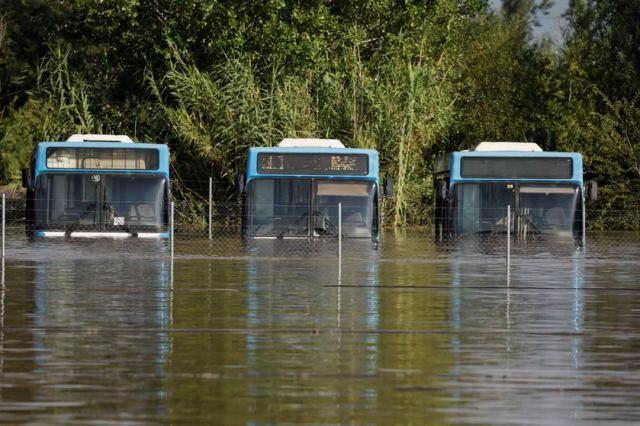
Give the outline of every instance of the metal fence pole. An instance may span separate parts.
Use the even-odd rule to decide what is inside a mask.
[[[0,267],[1,271],[0,272],[0,329],[4,329],[5,323],[4,325],[5,309],[5,259],[4,257],[0,259]],[[4,336],[2,331],[0,331],[0,342],[4,342]],[[2,366],[2,362],[0,362],[0,369]],[[0,370],[0,371],[4,371],[4,369]]]
[[[5,254],[5,247],[6,233],[5,229],[6,225],[6,213],[5,215],[6,207],[6,195],[2,193],[2,233],[2,245],[1,256],[4,260]]]
[[[175,256],[174,255],[174,242],[175,238],[174,231],[174,218],[175,206],[173,200],[170,205],[170,249],[171,257]]]
[[[212,177],[209,177],[209,209],[208,222],[209,240],[213,239],[212,238],[212,196],[213,184]]]
[[[509,204],[507,207],[507,266],[510,266],[510,240],[511,234],[510,230],[511,222],[511,207]]]
[[[583,251],[586,247],[586,207],[584,195],[583,194],[582,215],[582,245]]]
[[[341,268],[342,250],[342,205],[340,202],[338,205],[338,250],[339,268]]]

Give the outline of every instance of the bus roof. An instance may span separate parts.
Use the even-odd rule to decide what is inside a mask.
[[[311,177],[316,178],[341,179],[362,179],[379,181],[379,156],[377,151],[372,149],[344,148],[336,147],[332,148],[328,147],[257,147],[249,149],[247,161],[247,182],[253,179],[261,177],[280,178],[288,177],[307,178]],[[335,154],[336,156],[365,155],[368,157],[368,165],[366,174],[309,174],[292,172],[291,174],[258,172],[258,156],[261,154]]]
[[[319,148],[323,147],[330,148],[345,148],[343,144],[339,140],[335,139],[325,139],[303,138],[284,138],[278,145],[278,147],[298,147]]]
[[[499,151],[522,152],[541,152],[543,151],[538,144],[529,142],[493,142],[483,141],[474,147],[472,151],[478,152],[489,151],[494,152]]]
[[[126,135],[97,134],[72,134],[67,140],[67,142],[110,142],[129,143],[133,143],[132,139]]]
[[[38,142],[37,147],[45,149],[53,146],[57,147],[82,148],[115,148],[130,149],[134,148],[143,149],[151,149],[168,150],[167,144],[137,143],[109,142],[91,141],[66,141],[60,142],[44,141],[42,142]]]
[[[455,151],[450,154],[462,157],[566,157],[581,157],[581,154],[572,152],[539,151]]]

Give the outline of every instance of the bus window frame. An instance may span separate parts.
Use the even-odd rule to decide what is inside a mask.
[[[451,230],[450,235],[464,235],[458,223],[458,214],[460,207],[458,200],[458,190],[460,185],[468,184],[499,183],[513,185],[513,205],[511,205],[512,213],[517,212],[520,207],[520,185],[557,185],[570,187],[573,186],[578,189],[573,221],[573,229],[574,237],[582,237],[584,231],[580,225],[582,220],[582,212],[585,207],[584,190],[581,185],[573,181],[552,181],[530,180],[494,180],[496,179],[486,180],[470,179],[467,181],[463,180],[453,182],[449,191],[449,205],[447,219]],[[512,227],[516,227],[517,218],[512,221]]]
[[[254,233],[254,192],[254,182],[264,180],[305,180],[309,181],[310,189],[309,195],[307,233],[306,237],[312,237],[311,217],[315,207],[315,195],[316,181],[341,182],[360,182],[371,184],[373,189],[372,203],[373,203],[372,213],[371,234],[371,239],[379,239],[381,230],[380,221],[380,189],[377,181],[370,179],[364,179],[359,176],[342,176],[338,179],[332,178],[328,176],[318,175],[300,176],[296,175],[290,176],[282,175],[272,176],[262,176],[251,179],[246,185],[246,191],[243,195],[243,234],[248,237],[253,238],[262,238]]]
[[[160,171],[161,163],[161,156],[160,149],[153,147],[102,147],[98,146],[86,147],[80,147],[74,146],[70,147],[60,146],[47,146],[44,150],[43,163],[45,167],[41,170],[62,171],[112,171],[132,172],[136,173],[145,172],[147,173]],[[156,166],[155,168],[136,168],[130,169],[113,167],[115,168],[105,168],[107,167],[94,168],[76,167],[62,167],[49,167],[48,164],[49,157],[52,150],[107,150],[116,151],[114,150],[153,152],[155,156],[153,160]]]
[[[38,198],[38,194],[42,189],[40,181],[45,178],[51,175],[60,175],[64,176],[73,175],[91,175],[98,174],[102,176],[98,185],[97,204],[97,210],[100,216],[97,224],[98,228],[97,232],[106,233],[114,231],[109,228],[110,224],[106,223],[102,214],[102,207],[104,204],[104,175],[135,175],[147,178],[157,177],[163,181],[163,197],[161,210],[158,214],[160,218],[160,225],[157,226],[159,232],[167,232],[169,229],[170,201],[171,193],[171,182],[169,176],[162,172],[157,172],[141,170],[134,170],[127,172],[115,172],[111,170],[61,169],[48,170],[40,172],[34,181],[34,195],[31,199],[32,207],[31,205],[30,226],[39,229],[44,229],[40,220],[35,213],[35,207],[37,202],[49,201],[47,197]],[[146,227],[152,226],[156,227],[156,225],[143,225]],[[66,197],[65,202],[70,201]]]

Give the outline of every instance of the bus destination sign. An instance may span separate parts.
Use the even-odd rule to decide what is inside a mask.
[[[368,155],[364,154],[322,153],[259,153],[258,158],[257,171],[261,174],[281,174],[320,175],[345,175],[366,176],[368,173]]]
[[[461,160],[461,177],[465,178],[502,179],[571,179],[573,176],[573,162],[571,158],[565,157],[463,157]]]

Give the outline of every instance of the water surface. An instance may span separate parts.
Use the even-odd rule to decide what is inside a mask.
[[[130,423],[301,424],[570,424],[635,423],[640,416],[640,292],[637,275],[640,252],[637,243],[594,239],[584,251],[571,247],[515,246],[508,267],[503,245],[479,244],[436,246],[426,236],[387,235],[380,247],[343,247],[344,259],[339,269],[333,245],[279,247],[260,257],[260,248],[235,245],[214,255],[185,242],[172,262],[165,246],[109,241],[74,244],[66,242],[10,243],[0,296],[0,423]]]

